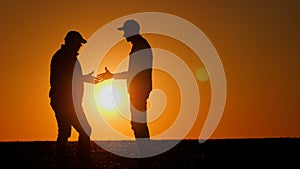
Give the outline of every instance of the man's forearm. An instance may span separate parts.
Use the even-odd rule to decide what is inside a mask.
[[[127,79],[128,77],[128,72],[126,71],[127,72],[122,72],[113,74],[113,78],[116,79]]]

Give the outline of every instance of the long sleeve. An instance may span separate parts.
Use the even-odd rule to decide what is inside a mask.
[[[128,71],[124,71],[126,72],[115,73],[113,76],[114,79],[128,79],[129,77],[129,72]]]

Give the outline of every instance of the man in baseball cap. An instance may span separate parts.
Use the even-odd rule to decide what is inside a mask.
[[[91,166],[90,155],[90,141],[91,127],[85,116],[85,114],[82,105],[82,101],[84,90],[84,83],[93,83],[96,79],[92,76],[93,72],[83,75],[81,65],[77,57],[79,55],[78,52],[82,45],[87,42],[78,31],[71,30],[66,35],[64,39],[65,43],[61,45],[61,48],[55,52],[51,59],[50,72],[50,89],[49,94],[50,100],[50,104],[55,114],[56,120],[57,120],[58,132],[56,143],[56,152],[57,168],[67,168],[68,164],[68,160],[67,145],[68,139],[71,135],[71,130],[72,126],[79,134],[78,143],[78,149],[80,168],[87,168]]]
[[[132,36],[140,34],[140,26],[138,22],[132,19],[125,21],[122,27],[118,27],[117,30],[122,31],[124,31],[124,37],[127,38],[128,38]]]
[[[136,139],[137,151],[137,157],[141,158],[137,163],[139,167],[145,169],[151,166],[150,162],[145,157],[151,156],[150,149],[150,135],[147,122],[147,101],[152,90],[152,69],[153,59],[152,50],[150,45],[146,39],[140,34],[140,25],[136,20],[130,19],[125,21],[122,27],[116,29],[124,32],[123,36],[127,39],[126,40],[132,44],[131,50],[129,54],[129,60],[128,71],[115,73],[110,72],[106,66],[105,68],[105,72],[98,75],[97,76],[100,82],[111,78],[118,79],[126,79],[127,83],[129,97],[130,101],[131,123],[131,127],[134,133]]]
[[[72,30],[73,31],[69,31],[65,37],[65,41],[75,41],[80,42],[84,44],[88,41],[87,40],[86,41],[78,31]]]

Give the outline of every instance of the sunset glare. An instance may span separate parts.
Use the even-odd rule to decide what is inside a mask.
[[[111,80],[109,80],[98,84],[95,88],[95,94],[97,106],[100,112],[108,115],[112,115],[116,113],[127,103],[128,103],[127,94],[124,87],[120,84]]]

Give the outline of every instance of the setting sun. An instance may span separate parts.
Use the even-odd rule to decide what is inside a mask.
[[[108,80],[106,81],[101,83],[95,87],[95,94],[97,106],[100,112],[104,112],[103,113],[108,115],[112,115],[118,112],[125,107],[128,102],[127,94],[126,89],[122,81],[118,81]]]

